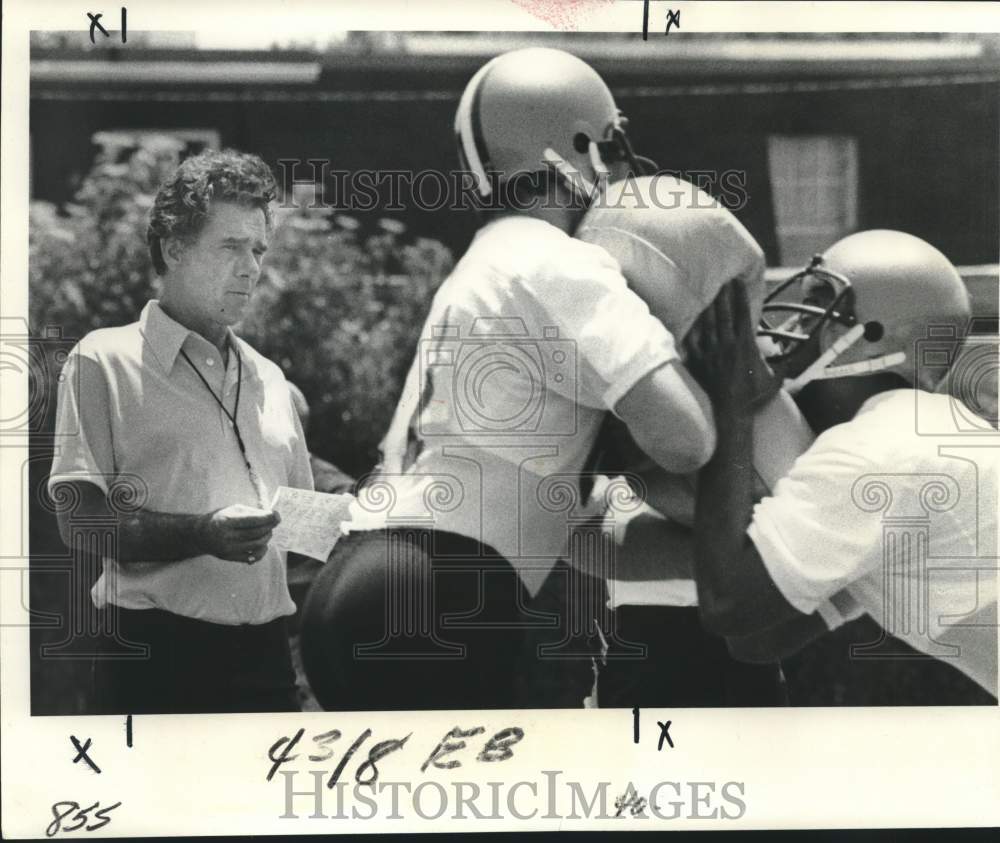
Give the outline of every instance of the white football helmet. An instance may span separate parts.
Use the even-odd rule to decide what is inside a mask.
[[[455,130],[463,166],[474,174],[481,197],[488,198],[493,192],[491,175],[503,182],[517,175],[554,169],[571,190],[590,201],[606,180],[610,162],[628,160],[634,172],[643,172],[653,163],[635,156],[625,133],[627,121],[618,110],[610,90],[594,69],[580,59],[564,51],[548,48],[525,48],[502,54],[481,67],[465,88],[455,117]]]
[[[941,252],[918,237],[892,230],[871,230],[849,235],[813,259],[810,265],[780,285],[767,298],[758,334],[776,343],[777,353],[768,361],[786,376],[786,388],[795,393],[812,380],[864,375],[884,371],[898,372],[910,385],[932,390],[947,371],[934,351],[953,355],[967,328],[971,313],[968,293],[959,273]],[[919,342],[925,345],[924,354],[917,354]]]

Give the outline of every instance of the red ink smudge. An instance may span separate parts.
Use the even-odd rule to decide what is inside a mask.
[[[518,6],[538,18],[561,30],[576,30],[582,18],[599,8],[611,6],[615,0],[511,0]]]

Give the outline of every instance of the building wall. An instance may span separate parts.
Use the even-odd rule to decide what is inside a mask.
[[[998,262],[1000,141],[1000,85],[995,83],[933,84],[861,89],[791,90],[779,80],[763,80],[759,93],[739,91],[731,79],[716,86],[685,86],[680,79],[667,86],[637,87],[632,79],[607,74],[621,108],[629,116],[635,148],[669,169],[684,171],[746,171],[748,203],[735,211],[765,248],[770,265],[785,263],[776,235],[774,200],[768,169],[768,136],[848,136],[857,139],[857,228],[895,227],[929,239],[958,264],[985,264]],[[110,128],[217,129],[222,144],[256,152],[275,166],[281,158],[323,158],[342,171],[452,169],[455,165],[452,118],[466,73],[442,70],[422,74],[418,80],[386,71],[373,78],[348,72],[325,73],[319,90],[257,90],[247,87],[211,92],[212,101],[205,101],[206,91],[171,89],[169,85],[113,91],[82,88],[72,97],[50,98],[42,91],[31,102],[33,191],[35,198],[63,201],[70,197],[74,182],[90,165],[94,150],[89,138],[97,131]],[[402,218],[414,232],[440,238],[457,251],[465,247],[477,224],[473,213],[453,211],[423,212],[413,208],[387,215]]]

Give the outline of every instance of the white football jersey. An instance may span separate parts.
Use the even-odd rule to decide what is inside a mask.
[[[616,262],[603,248],[576,240],[545,221],[522,216],[507,216],[485,225],[434,298],[397,410],[383,444],[384,459],[378,479],[366,486],[352,512],[351,530],[410,525],[444,530],[484,541],[511,562],[533,595],[556,560],[566,555],[571,528],[589,510],[579,484],[605,411],[610,410],[643,376],[678,357],[672,335],[629,287]]]
[[[842,589],[885,630],[921,652],[949,662],[995,695],[997,676],[996,584],[997,470],[1000,459],[1000,438],[996,434],[972,435],[961,426],[965,412],[954,397],[901,388],[869,398],[853,420],[825,431],[754,511],[749,533],[771,577],[789,603],[801,612],[812,613],[820,603]],[[855,653],[892,657],[892,644],[889,640]]]

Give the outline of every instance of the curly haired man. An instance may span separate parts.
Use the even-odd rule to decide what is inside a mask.
[[[92,331],[71,351],[60,387],[57,430],[69,434],[54,459],[48,487],[55,493],[66,483],[77,503],[73,515],[117,518],[117,542],[102,551],[103,570],[90,595],[117,639],[148,646],[147,658],[113,658],[111,650],[94,661],[95,692],[100,712],[150,713],[293,710],[297,707],[285,622],[295,609],[287,588],[284,553],[268,543],[279,518],[267,505],[280,485],[312,489],[313,481],[303,433],[281,370],[232,333],[231,327],[243,317],[258,280],[272,225],[273,174],[259,157],[231,151],[209,152],[186,159],[157,193],[146,236],[153,265],[162,282],[162,297],[147,302],[137,323]],[[122,513],[108,490],[125,482],[133,485],[139,509]],[[68,544],[71,539],[68,513],[60,515],[60,533]]]

